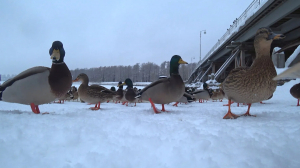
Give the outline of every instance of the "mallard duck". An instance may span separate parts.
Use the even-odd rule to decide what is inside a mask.
[[[155,113],[159,113],[154,104],[154,103],[158,104],[162,104],[162,111],[165,111],[164,104],[166,104],[172,102],[176,102],[184,94],[185,90],[185,86],[181,77],[178,71],[180,63],[181,64],[187,64],[187,62],[183,61],[181,57],[179,55],[175,55],[171,58],[170,63],[170,77],[157,80],[144,88],[140,91],[137,97],[139,97],[143,100],[149,100],[152,106]]]
[[[177,101],[175,104],[172,105],[177,107],[178,105],[178,103],[185,103],[185,104],[195,101],[195,98],[193,96],[186,92],[184,92],[183,96],[178,100]]]
[[[204,100],[209,100],[211,98],[212,94],[212,90],[209,90],[209,88],[207,84],[205,83],[203,83],[203,89],[192,92],[191,95],[195,97],[197,99],[199,99],[199,103],[202,103],[202,99],[203,101],[204,103]]]
[[[73,96],[73,101],[76,100],[77,102],[79,97],[77,89],[75,86],[72,86],[70,92],[71,90],[71,92]]]
[[[115,99],[117,104],[118,101],[122,101],[124,93],[122,82],[120,81],[117,86],[118,88],[117,92],[116,90],[117,94],[117,97]]]
[[[13,103],[18,103],[28,105],[30,105],[32,110],[35,114],[39,114],[40,112],[38,105],[44,104],[52,102],[57,98],[61,97],[67,93],[70,88],[72,84],[72,79],[71,74],[67,66],[64,62],[65,52],[63,45],[60,41],[54,41],[49,51],[52,60],[52,64],[51,68],[40,66],[34,67],[26,70],[22,72],[13,78],[8,81],[4,83],[0,86],[0,100]]]
[[[85,102],[93,104],[96,106],[89,109],[95,110],[99,110],[100,108],[100,103],[109,100],[113,99],[117,94],[117,93],[110,90],[102,86],[94,84],[90,86],[88,85],[89,81],[89,79],[87,75],[83,73],[82,73],[77,76],[77,78],[72,82],[80,81],[82,82],[78,89],[78,93],[80,98],[81,99]]]
[[[251,66],[252,67],[239,67],[231,71],[224,81],[222,86],[224,91],[227,96],[229,101],[228,112],[223,118],[226,119],[234,119],[240,116],[231,113],[230,105],[232,100],[238,103],[244,103],[248,104],[248,109],[244,116],[254,116],[249,113],[252,102],[253,103],[268,99],[272,95],[276,88],[277,82],[272,80],[277,74],[273,63],[270,56],[270,49],[272,41],[278,39],[282,39],[286,36],[280,34],[276,34],[269,28],[261,28],[257,30],[254,41],[254,46],[256,53],[256,57]]]
[[[133,103],[134,101],[136,107],[136,101],[137,101],[135,97],[137,96],[135,90],[133,88],[133,84],[131,79],[130,78],[126,78],[128,79],[125,79],[124,83],[121,84],[123,85],[127,85],[127,90],[125,94],[125,97],[127,101],[127,106],[129,101],[129,103]]]
[[[59,98],[57,98],[58,102],[53,101],[55,102],[53,103],[58,103],[63,104],[65,100],[68,100],[69,101],[75,97],[73,95],[70,89],[66,94]]]
[[[291,86],[290,93],[291,95],[298,100],[297,105],[298,106],[299,106],[300,92],[300,83],[297,84],[295,84],[292,88]]]

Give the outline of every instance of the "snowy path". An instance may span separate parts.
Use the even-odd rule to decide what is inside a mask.
[[[222,120],[227,111],[227,107],[223,106],[228,101],[200,103],[196,102],[185,105],[180,103],[178,107],[166,105],[168,113],[154,114],[149,103],[140,103],[135,107],[128,107],[112,103],[102,103],[100,111],[92,111],[87,108],[93,106],[77,102],[67,102],[63,104],[46,104],[40,106],[41,112],[50,112],[50,115],[36,115],[32,113],[29,106],[0,102],[0,168],[23,167],[127,167],[170,167],[174,168],[201,167],[254,167],[275,168],[300,167],[300,107],[296,107],[296,100],[290,95],[289,90],[293,85],[300,82],[298,79],[278,87],[272,99],[264,102],[267,104],[253,104],[250,112],[258,117],[241,117],[235,120]],[[238,107],[234,103],[231,110],[237,114],[242,114],[247,110],[247,106]]]

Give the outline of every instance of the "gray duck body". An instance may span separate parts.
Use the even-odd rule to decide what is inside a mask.
[[[168,78],[164,78],[152,83],[141,90],[142,94],[140,99],[149,101],[149,97],[154,102],[152,103],[161,104],[165,104],[173,102],[175,102],[181,98],[185,91],[185,86],[181,77],[179,74],[173,74]]]
[[[58,41],[54,41],[50,50],[51,59],[53,56],[53,62],[51,68],[40,66],[30,68],[22,72],[13,78],[3,83],[0,87],[0,100],[8,102],[24,104],[29,105],[32,103],[39,105],[52,102],[57,98],[59,98],[66,94],[70,88],[72,84],[72,79],[71,74],[67,66],[63,61],[65,53],[62,43]],[[52,50],[56,50],[56,54],[57,55],[52,55]],[[61,52],[59,55],[57,52]]]

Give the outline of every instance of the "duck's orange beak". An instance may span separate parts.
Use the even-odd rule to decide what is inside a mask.
[[[77,77],[76,79],[71,82],[77,82],[79,79]]]

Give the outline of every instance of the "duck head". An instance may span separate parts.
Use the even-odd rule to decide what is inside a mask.
[[[122,89],[123,89],[123,86],[121,81],[120,81],[117,86],[118,87]]]
[[[72,81],[74,82],[81,81],[83,83],[88,84],[89,80],[88,76],[84,73],[80,73],[82,74],[79,74],[75,80]]]
[[[179,65],[182,64],[188,64],[187,62],[183,61],[181,57],[179,55],[175,55],[171,58],[170,63],[170,75],[175,74],[179,74],[178,69],[179,69]]]
[[[62,42],[58,41],[54,41],[52,44],[52,46],[49,50],[49,53],[51,57],[53,63],[59,63],[63,62],[63,61],[65,54],[65,50],[64,50]]]
[[[123,85],[127,85],[129,89],[130,88],[133,88],[133,84],[131,79],[127,78],[128,79],[125,79],[124,83],[121,84]]]
[[[284,38],[286,37],[282,34],[278,34],[274,33],[271,29],[266,27],[261,27],[263,28],[258,29],[255,36],[254,42],[254,46],[256,50],[260,50],[261,51],[265,50],[266,52],[270,52],[269,49],[270,51],[271,42],[272,44],[273,40],[279,40]]]

